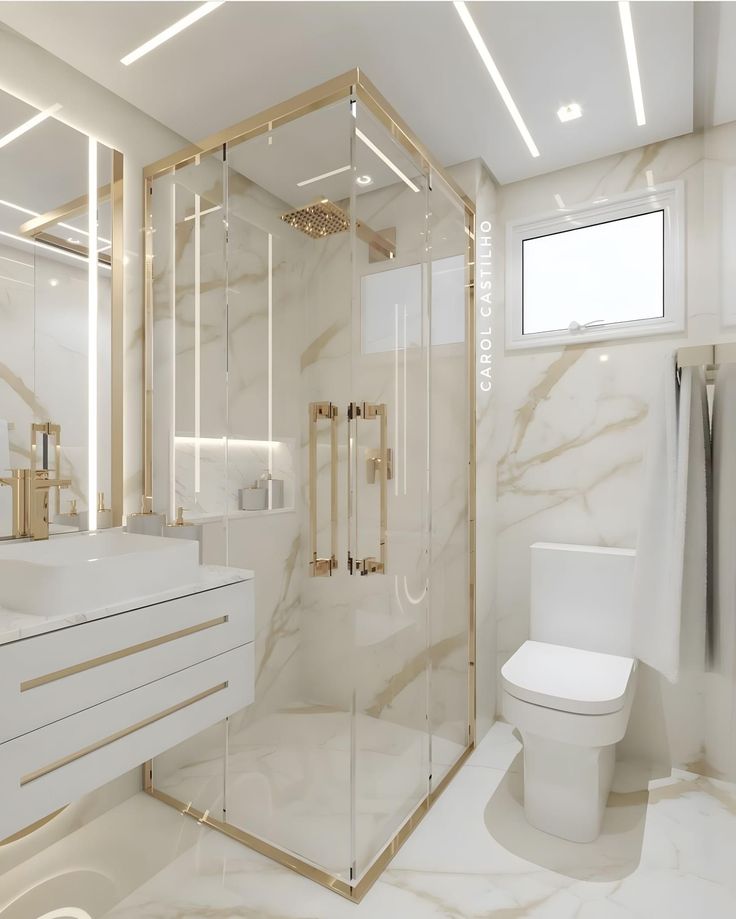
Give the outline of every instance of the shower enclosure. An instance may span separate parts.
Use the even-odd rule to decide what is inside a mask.
[[[475,721],[473,572],[474,566],[473,205],[428,154],[373,86],[356,69],[146,169],[146,494],[154,509],[202,525],[205,562],[253,569],[256,587],[256,698],[253,706],[148,764],[145,772],[148,792],[355,900],[360,899],[473,746]]]

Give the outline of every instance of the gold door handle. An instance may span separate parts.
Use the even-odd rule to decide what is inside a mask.
[[[309,404],[309,511],[310,531],[309,564],[311,577],[330,577],[337,566],[337,425],[338,409],[332,402],[315,402]],[[328,420],[330,424],[330,522],[331,535],[330,554],[327,558],[319,556],[317,544],[317,530],[318,526],[317,515],[317,426],[320,420]]]
[[[392,456],[387,444],[388,430],[387,405],[383,403],[363,403],[350,403],[348,414],[349,419],[357,421],[362,420],[379,420],[379,449],[368,456],[367,477],[369,484],[379,483],[379,542],[378,555],[350,561],[350,572],[362,575],[386,574],[388,493],[388,481],[392,476]]]

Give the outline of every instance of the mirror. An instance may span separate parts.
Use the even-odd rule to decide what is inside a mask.
[[[5,92],[0,92],[0,480],[0,538],[42,538],[51,535],[120,525],[122,499],[121,386],[113,386],[113,377],[121,373],[119,353],[122,324],[122,155],[64,123],[59,105],[42,111]],[[30,513],[32,504],[40,515]]]

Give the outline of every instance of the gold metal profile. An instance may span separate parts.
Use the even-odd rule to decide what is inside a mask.
[[[329,577],[338,566],[337,553],[338,502],[337,491],[337,428],[338,408],[331,402],[324,401],[309,403],[309,449],[308,466],[309,490],[308,494],[310,538],[310,574],[315,577]],[[317,502],[318,500],[317,425],[320,420],[328,420],[330,424],[330,557],[319,557],[317,546],[318,536]]]
[[[35,238],[48,228],[63,220],[68,220],[74,217],[87,212],[89,205],[88,195],[84,194],[45,213],[31,219],[22,224],[19,230],[21,235],[30,238]],[[98,205],[108,200],[111,194],[112,186],[108,184],[98,188],[97,195]],[[122,157],[122,153],[117,155]]]
[[[22,829],[0,841],[0,847],[9,845],[30,835],[52,821],[64,811],[69,805],[64,806],[30,824]]]
[[[390,862],[427,814],[473,751],[473,746],[469,745],[439,783],[427,793],[396,834],[379,854],[358,882],[353,885],[338,877],[229,823],[216,819],[208,812],[201,811],[188,802],[184,802],[154,787],[148,768],[151,764],[144,764],[144,789],[149,795],[199,822],[215,829],[261,854],[355,903],[360,903],[379,878]]]
[[[110,439],[111,459],[111,503],[113,527],[121,526],[123,521],[124,487],[124,468],[125,464],[124,449],[124,357],[125,353],[124,276],[124,160],[122,152],[112,150],[112,178],[110,198],[111,206],[111,316],[111,435]]]
[[[353,572],[362,576],[386,573],[387,557],[388,507],[389,452],[388,447],[388,412],[386,403],[363,403],[351,403],[349,417],[357,422],[359,419],[368,420],[379,419],[379,441],[378,456],[372,459],[374,478],[378,477],[379,491],[379,542],[378,555],[353,560]]]
[[[230,617],[225,615],[148,640],[104,655],[21,682],[20,687],[21,693],[98,667],[151,649],[210,629],[228,622]]]
[[[179,711],[195,704],[227,688],[229,682],[223,682],[181,702],[103,738],[73,753],[59,759],[45,766],[24,775],[20,780],[20,786],[23,787],[72,763],[169,716]]]

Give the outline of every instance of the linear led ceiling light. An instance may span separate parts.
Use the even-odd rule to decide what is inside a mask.
[[[322,174],[313,177],[296,183],[298,187],[303,187],[318,181],[324,179],[343,173],[351,169],[349,164],[344,166]]]
[[[2,137],[0,137],[0,148],[7,146],[9,144],[25,133],[44,121],[62,107],[58,103],[38,113]]]
[[[156,35],[140,46],[121,58],[121,63],[128,66],[161,45],[221,6],[226,0],[216,0],[216,2],[208,2],[204,3],[196,9]]]
[[[356,136],[384,163],[415,192],[420,192],[419,187],[387,156],[356,126]]]
[[[459,16],[478,52],[529,151],[533,157],[538,157],[540,153],[491,55],[489,50],[464,2],[460,0],[455,0],[454,5]]]
[[[646,120],[638,62],[630,3],[626,0],[620,0],[618,7],[626,54],[632,94],[636,117],[637,125],[642,126],[646,125]]]

